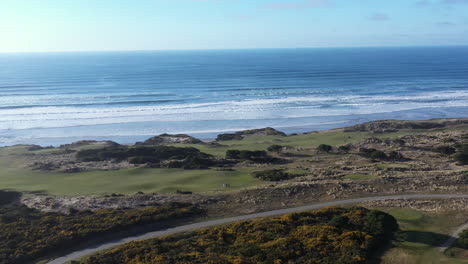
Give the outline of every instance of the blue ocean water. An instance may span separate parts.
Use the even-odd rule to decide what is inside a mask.
[[[289,133],[327,129],[379,119],[421,119],[451,117],[468,117],[468,47],[414,47],[410,48],[358,48],[191,51],[61,53],[0,54],[0,145],[27,144],[55,145],[83,139],[108,139],[123,143],[130,143],[163,133],[185,133],[204,138],[211,138],[218,133],[270,126]]]

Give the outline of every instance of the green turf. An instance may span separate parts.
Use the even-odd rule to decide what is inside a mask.
[[[22,162],[4,156],[0,158],[0,185],[2,189],[11,189],[23,191],[40,191],[51,194],[60,195],[73,195],[119,193],[124,194],[133,194],[139,191],[148,192],[173,192],[179,189],[184,191],[201,192],[219,190],[226,190],[222,184],[228,184],[231,186],[227,190],[245,187],[255,184],[257,181],[245,170],[237,171],[197,170],[168,169],[134,168],[112,171],[95,171],[71,174],[51,172],[33,171],[19,167]]]
[[[383,264],[411,263],[418,264],[434,264],[443,263],[447,264],[452,263],[457,264],[468,263],[468,261],[450,257],[439,251],[437,247],[448,239],[448,234],[461,223],[458,222],[446,214],[438,214],[436,215],[422,212],[408,208],[378,208],[387,212],[394,216],[398,221],[402,232],[399,236],[400,241],[396,243],[396,247],[388,251],[383,257]]]
[[[346,175],[345,178],[346,179],[358,181],[359,180],[368,180],[376,178],[376,176],[374,175],[358,174],[348,174],[350,175]]]

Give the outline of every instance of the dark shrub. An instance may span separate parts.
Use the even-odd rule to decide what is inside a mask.
[[[393,235],[399,228],[398,224],[394,217],[386,213],[379,211],[375,210],[371,210],[365,217],[365,225],[364,230],[375,235],[377,239],[382,240],[386,238],[391,238]]]
[[[433,153],[434,152],[440,153],[446,155],[451,155],[455,153],[456,151],[456,149],[450,146],[440,146],[432,149]]]
[[[159,162],[160,161],[151,156],[136,156],[138,157],[133,157],[129,159],[129,162],[133,164],[150,164]]]
[[[377,150],[373,148],[360,148],[359,150],[361,155],[367,158],[369,158],[375,160],[385,160],[389,158],[383,151]],[[397,153],[393,153],[393,155],[398,156],[398,154]]]
[[[269,156],[267,152],[258,150],[257,151],[241,150],[228,150],[226,153],[226,159],[243,160],[251,161],[255,163],[275,163],[279,161],[279,159]]]
[[[227,150],[226,155],[226,159],[240,159],[240,150]]]
[[[242,159],[251,160],[261,158],[265,158],[269,157],[266,151],[254,151],[242,150],[240,153],[239,157]]]
[[[259,171],[253,172],[252,175],[253,176],[256,178],[267,181],[279,181],[286,180],[291,178],[291,175],[287,173],[283,170],[279,169],[274,169],[276,170],[271,170]]]
[[[404,158],[404,156],[399,152],[395,151],[391,151],[388,156],[389,159],[392,160],[396,161],[401,160],[405,159]]]
[[[463,231],[459,234],[459,236],[457,242],[460,246],[466,249],[467,247],[468,249],[468,229]]]
[[[266,149],[270,152],[277,152],[277,153],[281,151],[283,148],[283,146],[277,145],[273,145],[269,147]]]
[[[21,193],[20,192],[10,191],[0,190],[0,206],[12,203],[13,202],[17,199],[21,197]]]
[[[383,151],[375,150],[377,151],[373,151],[370,155],[370,158],[374,160],[384,160],[388,159],[388,157]]]
[[[458,152],[456,153],[454,157],[456,161],[463,165],[468,165],[468,144],[464,144],[457,146],[457,148]]]
[[[320,144],[318,147],[318,150],[324,152],[328,152],[332,151],[333,147],[332,149],[332,146],[324,144]]]
[[[344,146],[339,146],[338,149],[340,152],[348,153],[351,149],[351,147],[347,145],[342,145]]]
[[[468,153],[456,153],[454,157],[456,161],[463,165],[468,165]]]
[[[224,141],[237,140],[241,140],[243,139],[242,135],[238,134],[221,134],[217,136],[216,141]]]
[[[372,152],[377,151],[375,148],[366,148],[362,147],[359,149],[360,155],[361,155],[365,157],[368,157],[369,158]]]

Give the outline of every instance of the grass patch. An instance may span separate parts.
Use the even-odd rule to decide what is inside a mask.
[[[437,264],[441,263],[448,264],[466,264],[468,261],[448,256],[441,252],[437,247],[448,239],[448,235],[461,224],[460,219],[452,216],[453,214],[444,213],[438,214],[431,214],[408,208],[380,208],[380,210],[385,211],[396,218],[402,231],[400,237],[400,241],[396,243],[395,247],[386,252],[382,258],[380,263],[385,264]]]
[[[304,176],[310,174],[310,171],[305,169],[293,168],[289,169],[288,168],[285,172],[296,177],[300,176]]]
[[[345,176],[345,179],[352,180],[368,180],[376,178],[376,176],[374,175],[358,174],[350,174]]]
[[[20,191],[40,191],[51,194],[58,195],[77,195],[100,194],[118,193],[125,194],[133,194],[140,191],[147,193],[157,192],[161,193],[174,192],[179,189],[195,192],[201,192],[221,190],[225,190],[222,184],[229,184],[230,189],[235,189],[247,187],[254,184],[258,181],[251,176],[248,171],[241,170],[235,171],[218,171],[213,169],[205,170],[161,169],[142,168],[142,167],[110,171],[94,171],[72,174],[53,172],[33,171],[23,168],[19,168],[17,162],[22,163],[22,161],[9,161],[4,157],[0,159],[0,187]]]

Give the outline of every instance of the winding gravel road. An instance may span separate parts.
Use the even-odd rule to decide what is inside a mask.
[[[191,224],[154,232],[150,232],[140,235],[107,242],[71,253],[67,255],[48,262],[48,264],[63,264],[78,258],[101,251],[133,241],[150,239],[179,232],[187,231],[200,228],[204,228],[239,221],[257,218],[274,216],[302,211],[318,209],[329,206],[334,206],[358,203],[363,202],[370,201],[394,199],[424,199],[443,198],[447,199],[452,198],[468,198],[468,195],[446,194],[420,195],[405,195],[383,196],[366,197],[346,200],[333,201],[298,207],[264,212],[221,219]],[[451,243],[447,240],[447,244]]]

